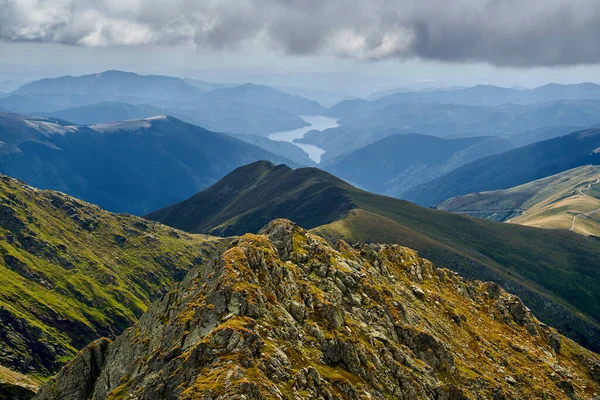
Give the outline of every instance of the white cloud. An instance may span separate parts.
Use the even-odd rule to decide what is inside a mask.
[[[244,46],[269,46],[274,50],[294,54],[328,54],[364,60],[376,60],[396,57],[451,61],[471,61],[513,66],[593,64],[600,62],[600,2],[591,0],[252,0],[0,0],[0,40],[13,41],[53,42],[86,46],[105,46],[151,44],[183,44],[212,49],[233,48]]]

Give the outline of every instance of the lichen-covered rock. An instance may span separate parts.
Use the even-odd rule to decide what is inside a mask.
[[[229,249],[190,273],[180,284],[151,306],[138,322],[102,351],[100,370],[93,370],[88,349],[43,388],[37,399],[64,399],[60,388],[71,387],[72,399],[312,399],[515,399],[536,398],[559,399],[591,399],[600,392],[596,368],[600,358],[539,322],[520,300],[492,284],[467,281],[446,269],[438,269],[409,249],[394,245],[349,245],[342,242],[333,247],[289,221],[276,220],[263,229],[261,235],[248,234],[232,240]]]

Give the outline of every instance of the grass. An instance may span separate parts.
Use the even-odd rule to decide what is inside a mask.
[[[600,191],[597,184],[593,184],[600,178],[600,166],[582,166],[542,179],[504,190],[498,190],[456,197],[443,202],[436,208],[493,220],[497,220],[498,215],[504,216],[498,220],[524,225],[549,229],[571,229],[574,216],[595,210],[600,209]],[[572,231],[587,235],[600,236],[600,226],[593,220],[583,217],[577,219]],[[496,210],[510,210],[511,208],[518,211],[500,213]]]
[[[163,293],[173,283],[183,278],[187,271],[203,259],[204,251],[216,245],[215,239],[200,235],[191,235],[131,216],[111,214],[97,207],[56,192],[35,190],[13,179],[0,177],[0,192],[0,310],[10,342],[2,335],[0,347],[7,349],[0,357],[0,364],[22,373],[49,376],[74,356],[77,350],[100,336],[114,337],[137,320],[151,302]]]

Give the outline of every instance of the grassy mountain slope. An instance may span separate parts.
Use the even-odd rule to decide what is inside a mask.
[[[191,235],[132,216],[111,214],[97,207],[58,192],[37,190],[17,180],[3,176],[0,180],[0,323],[0,365],[21,373],[40,378],[53,373],[87,343],[101,336],[115,336],[134,322],[146,309],[149,304],[166,290],[173,282],[181,280],[191,267],[201,262],[205,252],[219,244],[216,239],[200,235]]]
[[[0,113],[0,141],[4,142],[0,149],[0,172],[23,180],[36,187],[62,191],[112,211],[142,214],[185,198],[212,184],[236,167],[261,159],[270,159],[276,162],[293,162],[252,145],[223,134],[212,132],[170,117],[160,117],[94,125],[90,127],[74,126],[67,122],[57,120]]]
[[[455,196],[478,192],[500,189],[505,189],[546,177],[581,166],[591,164],[600,164],[600,129],[587,129],[549,140],[533,144],[496,155],[480,159],[456,169],[448,174],[416,187],[404,194],[403,198],[422,205],[431,206]]]
[[[285,220],[275,220],[257,234],[248,234],[232,240],[230,248],[216,259],[192,271],[185,280],[150,308],[138,323],[112,343],[106,340],[94,342],[42,389],[36,400],[139,399],[319,399],[402,399],[421,400],[444,399],[590,399],[600,390],[600,356],[582,348],[536,319],[519,298],[504,291],[494,284],[468,281],[419,257],[415,251],[395,245],[359,245],[352,247],[341,241],[335,246]]]
[[[509,189],[477,193],[451,198],[437,205],[437,209],[461,213],[497,221],[505,221],[525,225],[553,229],[570,229],[581,234],[600,236],[600,226],[594,211],[600,209],[600,166],[585,166],[580,167]]]
[[[600,349],[600,294],[596,289],[600,285],[597,272],[600,267],[600,241],[562,230],[546,230],[510,224],[501,224],[417,206],[408,202],[369,193],[355,188],[327,173],[313,168],[291,169],[266,162],[259,162],[237,169],[213,186],[183,202],[152,213],[147,217],[187,231],[226,234],[238,234],[255,231],[275,217],[295,219],[302,226],[313,229],[329,238],[345,238],[353,241],[398,243],[415,249],[428,258],[455,270],[467,277],[496,281],[523,297],[527,303],[542,319],[595,350]]]
[[[394,197],[401,197],[402,193],[417,185],[428,181],[445,174],[461,166],[477,159],[512,149],[512,144],[508,140],[492,137],[478,137],[454,139],[445,139],[426,135],[407,134],[403,135],[392,135],[356,151],[325,167],[327,171],[369,191]]]

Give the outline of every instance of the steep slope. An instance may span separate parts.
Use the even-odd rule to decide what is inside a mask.
[[[477,160],[459,168],[443,176],[414,188],[404,194],[403,198],[416,203],[427,206],[432,206],[452,197],[477,192],[499,189],[506,189],[565,171],[577,167],[590,164],[600,164],[600,129],[595,128],[576,132],[564,136],[533,144],[496,155]]]
[[[570,229],[581,234],[600,236],[600,222],[595,215],[596,211],[600,212],[600,166],[583,166],[509,189],[477,193],[451,198],[437,205],[437,209],[466,214],[481,218],[551,229]]]
[[[467,277],[498,282],[523,298],[539,317],[589,347],[600,351],[600,294],[597,290],[600,284],[597,272],[600,267],[600,242],[565,230],[546,230],[510,224],[503,224],[425,208],[403,201],[358,190],[330,174],[314,168],[290,169],[284,165],[276,166],[267,162],[258,162],[240,168],[228,175],[216,184],[185,201],[150,214],[148,218],[191,232],[231,235],[255,232],[273,218],[288,218],[333,240],[343,238],[353,241],[400,244],[415,249],[436,263],[447,266]]]
[[[192,266],[201,263],[207,252],[219,243],[217,239],[199,235],[191,235],[132,216],[111,214],[97,207],[57,192],[38,190],[12,178],[0,176],[0,365],[14,371],[0,369],[0,386],[12,380],[19,380],[17,373],[32,375],[36,379],[53,374],[87,343],[102,336],[114,337],[137,320],[151,302],[163,293],[169,285],[182,279]]]
[[[252,145],[223,134],[215,133],[170,117],[161,116],[144,119],[93,125],[89,127],[75,126],[64,121],[0,113],[0,172],[23,180],[36,187],[59,190],[101,206],[110,211],[142,214],[185,198],[210,185],[238,166],[261,159],[269,159],[278,162],[293,162]]]
[[[205,94],[204,99],[221,102],[233,102],[246,103],[263,107],[281,110],[297,115],[318,115],[323,114],[326,110],[318,102],[295,95],[288,94],[270,87],[248,83],[236,87],[216,89]]]
[[[444,139],[428,135],[406,134],[404,135],[392,135],[356,151],[325,167],[327,171],[369,191],[394,197],[401,197],[402,193],[419,184],[432,180],[474,160],[512,149],[510,142],[505,139],[490,137],[478,137],[455,139]]]
[[[323,240],[282,219],[270,223],[259,235],[248,234],[234,240],[230,248],[218,258],[192,271],[184,281],[151,307],[139,322],[112,343],[102,340],[91,344],[40,391],[37,399],[192,399],[285,399],[312,398],[341,399],[461,399],[476,398],[505,399],[550,398],[558,399],[593,398],[600,390],[600,356],[585,350],[538,321],[518,298],[489,283],[465,281],[446,269],[438,269],[409,249],[393,245],[362,245],[353,248],[342,242],[334,249]]]

